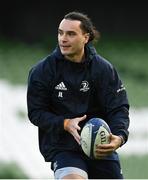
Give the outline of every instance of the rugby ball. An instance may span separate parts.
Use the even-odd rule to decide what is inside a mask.
[[[103,119],[97,118],[92,118],[85,124],[82,130],[80,135],[81,137],[81,146],[83,151],[89,158],[94,159],[98,159],[98,158],[95,151],[96,149],[96,145],[105,144],[111,143],[110,142],[110,135],[111,131],[108,125]]]

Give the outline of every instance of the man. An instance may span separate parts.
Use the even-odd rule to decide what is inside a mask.
[[[51,167],[54,172],[56,179],[96,179],[107,178],[118,179],[123,178],[121,171],[119,158],[116,150],[120,147],[127,141],[128,137],[129,115],[128,116],[129,106],[125,89],[114,67],[106,60],[97,54],[91,42],[96,38],[97,32],[88,16],[79,12],[71,12],[66,14],[59,25],[58,32],[58,45],[54,51],[48,56],[31,68],[29,75],[28,82],[27,102],[28,106],[28,115],[31,122],[35,125],[39,127],[39,144],[40,150],[46,161],[51,162]],[[110,127],[112,133],[110,136],[111,144],[101,145],[97,147],[97,156],[101,158],[98,160],[93,160],[86,157],[81,148],[80,141],[80,133],[85,123],[92,117],[99,117],[105,120]]]

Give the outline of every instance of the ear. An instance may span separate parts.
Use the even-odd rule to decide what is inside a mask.
[[[85,33],[84,37],[85,39],[85,44],[88,42],[89,38],[89,33]]]

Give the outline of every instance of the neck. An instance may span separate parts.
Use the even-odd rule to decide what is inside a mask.
[[[65,58],[73,62],[79,63],[83,62],[85,56],[81,57],[82,58],[76,57],[65,56]]]
[[[83,50],[80,54],[70,55],[65,55],[65,58],[73,62],[79,63],[83,62],[84,58],[85,60],[85,55]]]

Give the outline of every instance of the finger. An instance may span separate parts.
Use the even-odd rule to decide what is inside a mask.
[[[75,127],[77,130],[81,130],[81,127],[77,125]]]
[[[71,127],[71,131],[80,130],[81,128],[76,124],[72,124]]]
[[[87,116],[85,114],[84,116],[77,118],[77,123],[75,127],[77,130],[81,130],[81,127],[77,124],[80,122],[86,119]]]
[[[109,152],[108,152],[104,151],[106,152],[97,150],[96,149],[95,154],[99,157],[104,157],[108,155],[109,154],[111,153]]]
[[[75,139],[78,143],[79,145],[80,143],[80,139],[81,139],[79,134],[78,134],[77,130],[76,130],[72,132],[72,134]]]
[[[113,152],[113,149],[96,149],[96,152],[104,154],[102,153],[108,153]]]
[[[78,118],[78,122],[85,120],[87,116],[85,115],[83,116]]]
[[[99,149],[113,149],[114,148],[112,144],[102,144],[100,145],[96,145],[96,148]]]
[[[101,158],[105,158],[105,157],[109,155],[107,154],[96,154],[96,156],[95,154],[96,158],[101,159]]]
[[[109,155],[113,153],[113,151],[111,150],[107,150],[109,151],[103,150],[104,151],[100,150],[98,151],[96,150],[95,152],[97,156],[102,157],[108,156]]]
[[[75,137],[74,138],[77,142],[80,146],[80,142],[79,138]]]
[[[103,153],[101,153],[97,152],[95,153],[97,157],[105,157],[109,154]]]
[[[110,141],[110,143],[113,138],[113,134],[111,132],[109,137]]]

